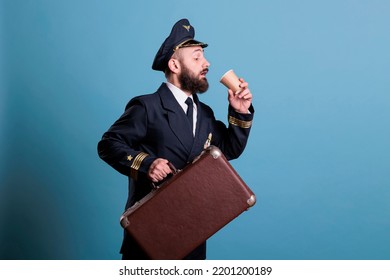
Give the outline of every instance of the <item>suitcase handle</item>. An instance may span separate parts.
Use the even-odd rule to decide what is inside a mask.
[[[176,167],[170,162],[168,162],[168,166],[169,166],[171,170],[173,175],[177,174],[179,171],[180,170],[176,169]]]
[[[168,162],[168,165],[172,172],[172,175],[176,175],[180,170],[175,167],[171,162]],[[163,180],[160,184],[156,184],[153,182],[151,183],[154,189],[156,189],[160,188],[163,183],[167,181],[165,180]]]

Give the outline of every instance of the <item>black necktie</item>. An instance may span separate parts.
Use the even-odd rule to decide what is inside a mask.
[[[185,102],[188,106],[187,113],[187,117],[189,121],[191,130],[192,133],[193,131],[193,102],[191,98],[189,96]]]

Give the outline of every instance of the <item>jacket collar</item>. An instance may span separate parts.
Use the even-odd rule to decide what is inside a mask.
[[[191,151],[194,143],[194,139],[193,134],[188,124],[187,118],[183,110],[165,83],[163,83],[160,87],[157,92],[159,94],[162,105],[163,108],[167,111],[168,121],[171,129],[182,144],[189,153]]]
[[[187,122],[187,118],[182,108],[173,95],[173,94],[165,83],[163,83],[156,92],[159,94],[162,106],[166,112],[168,119],[169,124],[173,132],[188,152],[189,154],[189,161],[193,158],[198,155],[199,151],[201,151],[209,133],[208,129],[210,129],[206,124],[203,119],[204,118],[201,104],[196,93],[192,96],[197,106],[197,123],[196,132],[194,137]]]

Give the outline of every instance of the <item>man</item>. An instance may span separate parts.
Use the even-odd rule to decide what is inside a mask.
[[[167,82],[162,84],[155,93],[136,97],[127,104],[124,114],[115,122],[103,136],[98,145],[98,152],[100,157],[115,169],[129,178],[129,190],[126,210],[152,190],[151,182],[157,183],[163,181],[171,172],[168,162],[180,170],[201,153],[203,149],[211,144],[219,147],[226,157],[230,160],[238,157],[243,151],[246,145],[252,122],[254,110],[251,104],[252,96],[247,83],[241,78],[241,90],[237,93],[228,90],[229,107],[228,112],[228,127],[222,122],[215,119],[212,109],[198,100],[197,94],[207,91],[208,87],[207,75],[210,65],[204,55],[204,49],[208,45],[194,39],[195,31],[187,19],[182,19],[173,26],[170,34],[162,44],[154,59],[152,69],[165,72]],[[121,251],[123,259],[147,259],[147,256],[133,239],[125,233]],[[206,259],[206,244],[204,243],[188,255],[185,259]]]

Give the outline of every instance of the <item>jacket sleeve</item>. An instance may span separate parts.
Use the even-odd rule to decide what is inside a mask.
[[[147,116],[145,107],[140,101],[132,100],[126,107],[126,109],[122,116],[110,127],[108,131],[103,134],[102,138],[98,144],[98,153],[101,158],[119,172],[136,180],[139,172],[147,174],[150,165],[156,158],[140,150],[140,144],[145,137],[147,132]]]
[[[252,105],[250,106],[248,114],[243,114],[236,112],[230,105],[228,111],[228,124],[227,128],[223,122],[219,121],[215,121],[214,126],[215,138],[213,135],[213,141],[210,143],[220,148],[223,153],[228,160],[236,159],[240,156],[245,149],[251,128],[254,115],[254,109]]]

